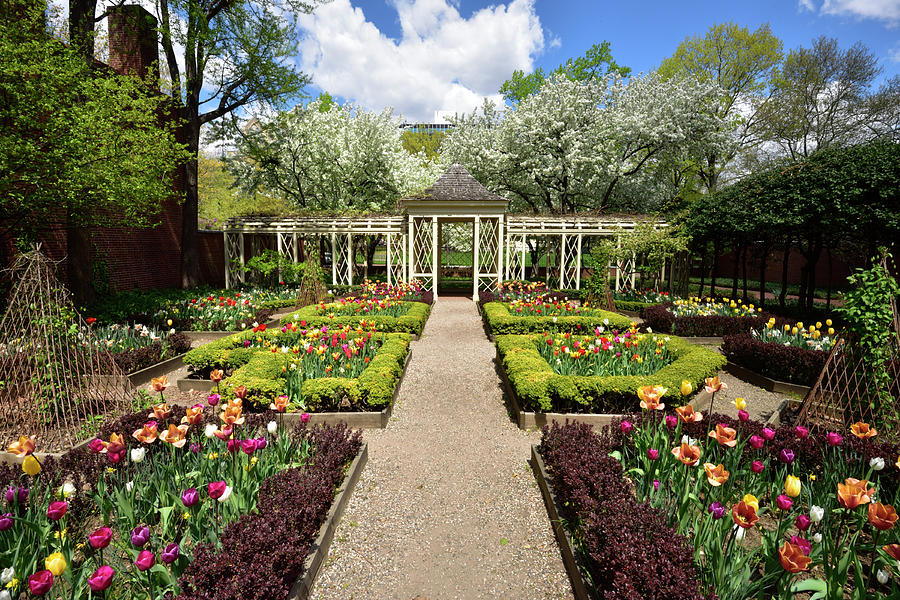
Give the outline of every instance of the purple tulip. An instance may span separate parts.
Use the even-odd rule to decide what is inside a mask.
[[[795,520],[795,525],[799,531],[807,531],[811,524],[811,519],[805,514],[799,514]]]
[[[148,526],[144,525],[139,525],[132,530],[131,535],[131,543],[136,547],[141,547],[148,543],[150,538],[150,531]]]
[[[660,482],[658,479],[654,479],[653,482],[653,486],[655,491],[658,491],[660,486]]]
[[[99,528],[89,536],[89,544],[93,549],[98,550],[105,548],[110,544],[112,536],[112,529],[104,526]]]
[[[65,501],[54,501],[48,506],[47,513],[48,518],[54,521],[61,519],[66,513],[69,504]]]
[[[758,460],[754,460],[751,465],[751,471],[756,474],[758,474],[765,470],[765,464]]]
[[[797,436],[801,439],[805,439],[809,435],[809,431],[806,427],[798,425],[795,429],[795,432]]]
[[[11,513],[7,513],[0,516],[0,531],[6,531],[10,529],[13,525],[12,515]]]
[[[199,494],[196,488],[188,488],[182,492],[181,499],[185,507],[189,508],[195,505],[199,502]]]
[[[251,343],[250,340],[244,340],[243,344],[245,347],[249,347]]]
[[[791,464],[795,460],[795,456],[794,451],[788,448],[783,448],[780,453],[779,458],[783,463],[787,464]]]
[[[752,435],[749,440],[751,447],[757,450],[761,449],[765,443],[764,439],[756,435]]]
[[[828,432],[825,437],[827,442],[829,446],[837,446],[841,444],[843,440],[842,436],[836,432]]]
[[[257,448],[257,444],[255,439],[246,439],[241,441],[240,446],[242,451],[249,456],[255,452]]]
[[[309,423],[310,419],[310,414],[308,413],[303,413],[300,419],[302,424],[306,424]]]
[[[790,510],[793,504],[793,500],[785,494],[780,494],[776,499],[776,506],[781,510],[785,511]]]
[[[791,537],[791,543],[797,546],[802,550],[805,555],[809,555],[811,551],[811,545],[810,541],[797,535]]]
[[[656,449],[651,448],[647,450],[647,455],[650,460],[656,460],[659,456],[659,451]]]
[[[198,454],[202,448],[202,446],[198,443],[194,443],[192,442],[190,446],[190,452],[194,454]]]
[[[226,443],[227,451],[230,453],[237,452],[241,447],[241,441],[234,439],[229,439]]]
[[[219,394],[214,393],[209,395],[208,394],[207,401],[210,406],[215,406],[219,403],[220,399],[221,398]]]
[[[765,427],[762,431],[762,437],[767,441],[771,441],[775,436],[776,432],[769,427]]]
[[[155,564],[155,556],[151,551],[147,550],[142,550],[135,561],[135,564],[140,571],[145,571],[150,568]]]
[[[620,425],[620,426],[622,433],[627,434],[625,435],[630,434],[633,429],[633,425],[631,422],[627,421],[622,421]]]
[[[179,556],[179,547],[177,543],[170,543],[164,549],[160,556],[161,561],[166,564],[170,564],[177,560]]]
[[[669,428],[673,429],[677,426],[678,420],[676,416],[672,415],[667,415],[665,419],[666,424]]]
[[[15,503],[23,504],[27,501],[29,493],[29,488],[9,487],[5,494],[6,503],[11,505]]]
[[[713,518],[717,520],[722,518],[725,514],[726,510],[724,506],[719,502],[712,502],[708,508],[708,512],[712,514]]]
[[[109,565],[103,565],[96,570],[87,580],[88,585],[92,592],[102,592],[110,587],[115,571]]]
[[[742,409],[738,410],[738,417],[741,422],[747,422],[749,419],[749,413],[745,410]]]
[[[256,441],[256,450],[262,450],[266,448],[268,444],[267,443],[267,439],[263,436],[264,437],[257,438]]]

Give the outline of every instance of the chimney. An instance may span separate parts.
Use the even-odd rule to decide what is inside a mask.
[[[109,9],[108,25],[109,29],[110,65],[119,74],[133,74],[145,80],[150,76],[155,88],[158,84],[158,58],[157,19],[140,5],[122,5]]]

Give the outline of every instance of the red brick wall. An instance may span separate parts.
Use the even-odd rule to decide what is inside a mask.
[[[199,246],[200,278],[202,282],[211,285],[224,287],[225,283],[224,240],[224,234],[220,231],[199,231]]]

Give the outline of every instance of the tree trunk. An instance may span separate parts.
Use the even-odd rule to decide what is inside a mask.
[[[760,295],[759,302],[760,307],[765,306],[766,300],[766,277],[768,257],[769,250],[768,245],[763,245],[761,251],[760,260],[759,283],[759,291]]]
[[[79,305],[90,304],[95,300],[95,290],[93,284],[92,242],[90,229],[69,224],[66,229],[67,243],[67,278],[68,286],[73,295],[75,303]]]
[[[93,66],[94,50],[95,45],[94,41],[95,19],[97,0],[69,0],[69,15],[68,19],[70,43],[72,47],[82,59],[88,67]]]
[[[198,190],[198,161],[200,130],[200,122],[195,108],[192,118],[190,108],[182,109],[184,143],[186,144],[191,156],[182,166],[182,172],[184,192],[184,201],[182,206],[181,267],[182,271],[181,276],[183,289],[199,286],[198,209],[199,205]]]
[[[742,269],[742,277],[743,275],[742,288],[743,300],[745,303],[748,302],[748,289],[747,266],[747,258],[749,251],[749,244],[745,243],[743,248]]]
[[[710,296],[715,298],[716,291],[716,287],[717,273],[719,261],[719,241],[715,240],[713,244],[713,263],[711,272],[710,291]]]
[[[706,256],[704,252],[701,257],[701,272],[698,296],[703,296],[703,290],[705,283],[706,271]],[[688,282],[689,282],[690,272],[688,275]],[[690,282],[687,287],[690,288]]]
[[[830,246],[827,250],[828,267],[829,271],[829,276],[827,285],[826,300],[826,312],[830,312],[831,308],[832,285],[833,269],[833,255]]]
[[[733,252],[733,259],[734,263],[732,275],[732,280],[731,299],[733,300],[737,298],[738,294],[738,286],[740,263],[740,259],[742,251],[742,245],[735,245]]]
[[[789,238],[785,243],[783,254],[782,277],[781,288],[779,296],[779,306],[784,310],[786,300],[787,290],[788,268],[791,246],[791,242]]]

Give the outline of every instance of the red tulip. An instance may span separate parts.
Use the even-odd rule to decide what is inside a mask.
[[[35,573],[28,578],[28,584],[31,594],[37,596],[41,596],[47,593],[52,588],[54,579],[53,574],[48,570],[42,570]]]
[[[93,575],[89,577],[87,581],[88,585],[93,592],[102,592],[109,588],[112,582],[112,579],[115,572],[109,565],[103,565],[96,570]]]

